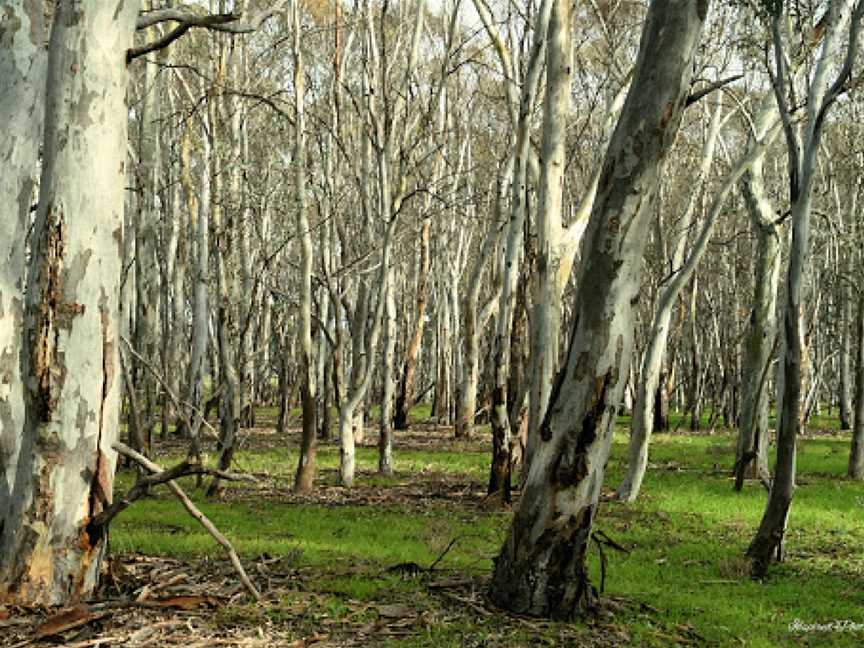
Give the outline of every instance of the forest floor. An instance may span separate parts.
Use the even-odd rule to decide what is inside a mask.
[[[864,488],[844,479],[849,439],[823,420],[800,441],[799,483],[789,523],[786,563],[774,566],[766,583],[751,581],[742,556],[760,518],[767,494],[755,481],[736,495],[729,476],[735,442],[730,431],[657,434],[652,442],[651,465],[637,503],[603,502],[596,527],[627,551],[606,548],[603,604],[598,616],[582,623],[556,623],[502,614],[483,595],[492,561],[502,542],[513,509],[485,496],[489,433],[465,443],[452,440],[452,430],[419,420],[408,433],[397,433],[394,477],[378,477],[373,424],[368,426],[368,444],[359,448],[356,486],[349,490],[337,486],[338,447],[327,443],[320,446],[318,486],[311,495],[297,496],[291,490],[298,443],[275,435],[270,411],[261,413],[261,427],[246,431],[232,470],[256,476],[256,483],[231,483],[220,500],[208,501],[191,477],[180,481],[206,514],[235,545],[263,599],[250,602],[220,548],[163,488],[134,504],[113,524],[104,587],[99,599],[63,613],[0,609],[0,646],[259,646],[263,647],[396,646],[859,646],[864,644]],[[606,484],[610,495],[619,480],[626,446],[626,427],[617,431]],[[172,465],[183,456],[183,444],[168,440],[154,453],[161,465]],[[603,582],[600,549],[593,544],[590,559],[596,584]],[[118,488],[131,486],[133,475],[129,470],[120,475]]]

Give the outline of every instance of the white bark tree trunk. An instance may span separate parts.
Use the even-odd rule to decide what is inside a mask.
[[[653,202],[662,162],[676,136],[708,3],[671,0],[651,3],[643,31],[634,79],[606,156],[595,205],[586,234],[589,253],[581,261],[575,320],[566,362],[550,398],[549,412],[540,431],[541,440],[531,465],[519,509],[496,561],[489,594],[498,605],[518,613],[565,618],[579,616],[592,606],[595,593],[588,579],[586,555],[611,443],[613,424],[628,377],[633,337],[633,309],[640,290],[642,257]]]
[[[33,199],[44,110],[46,57],[43,47],[44,32],[42,3],[37,0],[8,0],[0,3],[0,15],[4,16],[0,29],[0,123],[5,124],[0,131],[0,160],[4,161],[0,181],[0,538],[11,501],[24,421],[24,405],[20,367],[21,332],[23,325],[25,261],[25,243],[31,203]]]
[[[296,206],[296,224],[300,242],[300,300],[298,332],[300,355],[302,426],[301,445],[294,485],[295,492],[309,492],[314,483],[317,445],[317,376],[312,333],[312,300],[313,256],[312,233],[307,211],[306,187],[305,124],[305,71],[300,32],[301,26],[299,1],[295,0],[292,9],[293,48],[294,68],[293,79],[295,94],[295,111],[294,171]]]
[[[500,492],[505,501],[510,501],[511,479],[511,423],[509,419],[507,393],[511,364],[511,339],[516,306],[516,299],[523,253],[525,224],[528,195],[531,115],[533,110],[545,54],[548,25],[554,0],[542,0],[534,25],[531,51],[515,124],[513,177],[511,183],[511,209],[507,233],[503,280],[492,358],[494,373],[490,419],[493,438],[492,458],[488,490],[489,494]]]
[[[807,115],[800,125],[793,124],[786,94],[787,74],[780,27],[784,4],[779,2],[772,17],[772,32],[775,56],[775,95],[784,124],[789,161],[792,240],[787,271],[787,293],[784,311],[781,364],[782,374],[782,392],[778,386],[777,459],[769,499],[758,530],[747,551],[754,577],[764,578],[773,556],[782,557],[782,544],[795,487],[797,437],[802,425],[802,410],[805,394],[802,384],[807,357],[804,341],[803,312],[802,307],[805,275],[809,261],[812,191],[816,158],[828,111],[847,83],[858,48],[864,1],[834,0],[830,3],[827,33],[807,90]],[[833,82],[829,82],[829,74],[835,67],[835,60],[845,41],[844,62]]]
[[[670,265],[670,272],[673,276],[662,292],[656,308],[641,367],[632,417],[628,453],[628,464],[624,479],[617,491],[617,497],[624,501],[636,501],[647,466],[649,441],[653,431],[655,398],[666,353],[666,348],[674,307],[681,289],[689,279],[695,265],[693,261],[694,250],[687,265],[691,268],[682,267],[687,249],[688,237],[707,177],[713,164],[716,146],[723,123],[722,114],[722,104],[718,101],[705,138],[698,172],[692,180],[692,190],[683,215],[675,224],[677,234]],[[702,233],[706,242],[704,229],[713,230],[714,221],[709,218]]]
[[[781,227],[776,221],[773,209],[766,195],[763,176],[764,153],[754,163],[743,179],[741,187],[751,224],[756,233],[757,255],[755,267],[753,305],[745,344],[741,412],[735,469],[735,489],[740,491],[752,464],[755,475],[767,483],[770,479],[768,463],[768,426],[769,404],[767,376],[775,347],[777,295],[780,275],[781,249]],[[755,120],[757,138],[768,129],[769,122],[779,117],[775,101],[769,96]]]
[[[6,516],[0,547],[0,602],[24,605],[59,605],[92,595],[97,584],[105,541],[100,529],[88,527],[88,521],[110,503],[116,455],[111,448],[119,433],[119,285],[121,269],[127,128],[125,54],[131,43],[138,2],[64,1],[57,3],[49,53],[42,174],[27,286],[22,362],[26,412],[23,438],[15,480],[12,511]]]
[[[558,362],[562,310],[561,295],[557,279],[561,263],[561,244],[563,236],[562,214],[566,136],[566,129],[570,106],[572,71],[570,9],[569,2],[555,0],[549,22],[546,67],[546,91],[541,155],[541,170],[537,212],[537,224],[538,250],[534,316],[531,322],[531,385],[529,406],[528,437],[523,469],[527,473],[537,442],[537,431],[547,407]]]

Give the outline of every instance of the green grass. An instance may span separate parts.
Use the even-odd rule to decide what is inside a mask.
[[[759,522],[767,498],[764,489],[751,481],[742,493],[733,493],[729,472],[733,459],[734,438],[729,431],[715,434],[657,434],[652,441],[651,465],[637,503],[603,502],[596,526],[630,551],[626,555],[607,548],[606,595],[628,602],[609,623],[629,638],[628,645],[694,644],[765,646],[856,646],[864,644],[864,632],[790,632],[796,619],[808,624],[845,620],[864,623],[864,524],[861,519],[864,488],[844,479],[849,440],[845,433],[802,438],[798,463],[799,481],[787,532],[787,561],[773,567],[765,583],[750,580],[743,554]],[[447,442],[439,449],[398,449],[396,453],[397,475],[387,478],[376,477],[377,455],[375,448],[358,448],[357,495],[380,496],[375,505],[325,501],[286,501],[296,461],[296,448],[245,450],[238,455],[237,469],[268,476],[269,496],[260,497],[248,486],[228,502],[207,502],[200,492],[193,493],[201,508],[232,541],[243,557],[289,555],[316,574],[305,586],[320,594],[333,617],[357,602],[430,601],[422,583],[392,577],[385,568],[404,561],[429,565],[453,537],[461,537],[439,566],[458,574],[487,575],[513,513],[429,498],[410,502],[387,498],[388,489],[409,489],[435,479],[457,484],[484,483],[489,459],[482,443],[458,444]],[[221,556],[220,550],[175,501],[162,494],[135,504],[112,528],[111,550],[188,557]],[[545,624],[539,630],[512,623],[506,634],[494,619],[460,619],[430,624],[397,645],[461,646],[469,636],[489,636],[496,645],[554,644],[561,633],[580,624]],[[621,478],[626,447],[626,430],[616,431],[605,487],[611,491]],[[331,445],[319,449],[320,482],[334,492],[339,451]],[[593,544],[589,556],[595,584],[600,582],[600,554]],[[819,419],[815,428],[836,430],[836,421]],[[161,457],[163,465],[179,457]]]

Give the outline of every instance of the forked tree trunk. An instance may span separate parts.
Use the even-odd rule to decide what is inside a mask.
[[[564,619],[578,617],[594,604],[595,592],[589,581],[586,557],[612,437],[612,427],[628,377],[633,339],[633,312],[640,290],[642,256],[662,161],[674,141],[689,86],[693,62],[707,8],[707,2],[671,1],[651,3],[643,31],[634,79],[606,156],[595,205],[586,234],[587,252],[581,263],[573,332],[565,363],[552,391],[549,408],[540,430],[540,442],[531,465],[520,506],[495,564],[489,596],[502,607],[515,612]]]
[[[60,605],[92,595],[98,583],[105,539],[101,532],[88,527],[88,521],[110,503],[116,457],[111,445],[119,435],[119,309],[127,131],[125,52],[131,44],[138,2],[106,3],[100,0],[63,1],[57,2],[49,53],[42,173],[26,293],[22,366],[26,415],[10,511],[5,516],[0,544],[0,602],[19,605]]]
[[[753,303],[745,345],[739,430],[735,469],[735,489],[740,490],[748,473],[766,483],[770,480],[768,461],[768,425],[769,403],[767,378],[776,339],[776,309],[781,257],[780,225],[775,222],[774,210],[766,194],[763,176],[764,153],[755,160],[752,167],[742,180],[741,189],[752,227],[756,234],[757,253],[755,266]],[[778,118],[777,107],[772,95],[767,95],[755,119],[756,136],[761,137]],[[748,145],[752,147],[754,143],[752,136]]]
[[[847,0],[837,0],[829,5],[829,26],[807,93],[807,113],[800,136],[792,124],[785,91],[786,75],[780,28],[783,15],[782,2],[772,17],[772,30],[778,79],[775,92],[786,132],[790,169],[790,192],[792,237],[787,274],[787,290],[783,321],[782,370],[778,388],[777,459],[769,498],[758,530],[747,551],[753,576],[763,578],[776,551],[778,559],[782,558],[782,544],[795,487],[797,437],[801,429],[804,392],[802,385],[807,358],[803,322],[803,303],[805,273],[808,265],[812,194],[816,158],[827,112],[845,86],[858,46],[858,37],[864,5]],[[828,74],[833,68],[838,49],[847,38],[845,60],[834,82],[829,85]]]

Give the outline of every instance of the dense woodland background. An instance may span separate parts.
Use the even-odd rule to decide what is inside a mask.
[[[0,605],[59,605],[89,598],[101,587],[108,524],[122,508],[112,492],[117,449],[141,481],[127,499],[148,495],[169,478],[198,473],[194,499],[218,519],[209,502],[257,496],[235,473],[255,474],[292,504],[330,499],[337,488],[383,489],[403,487],[416,480],[417,452],[438,451],[433,474],[461,473],[480,517],[517,505],[515,516],[495,513],[480,572],[493,570],[488,599],[502,608],[531,616],[573,620],[598,609],[598,566],[588,549],[599,545],[603,574],[623,546],[593,526],[600,502],[637,502],[647,472],[660,469],[649,447],[653,431],[681,457],[665,457],[733,508],[739,496],[750,516],[735,537],[741,558],[718,579],[764,577],[800,524],[791,505],[796,479],[797,438],[830,428],[832,465],[813,468],[854,511],[864,470],[864,272],[859,206],[864,155],[858,93],[861,1],[663,2],[528,0],[193,2],[51,2],[0,0],[0,159],[4,160],[0,228]],[[183,463],[170,474],[136,460],[136,454]],[[681,643],[710,641],[694,630]]]

